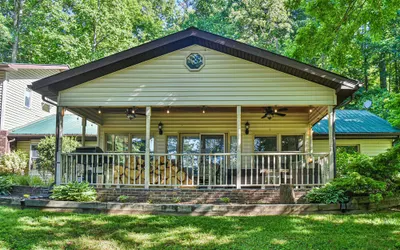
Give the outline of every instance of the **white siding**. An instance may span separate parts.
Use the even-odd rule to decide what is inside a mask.
[[[0,71],[0,122],[2,117],[3,112],[2,112],[3,96],[4,85],[5,77],[5,73],[4,71]],[[1,127],[0,125],[0,129],[2,129]]]
[[[60,72],[59,70],[20,69],[17,71],[12,71],[7,73],[8,82],[7,83],[7,89],[5,95],[4,129],[8,130],[14,128],[18,127],[37,120],[48,115],[55,113],[55,108],[51,107],[50,113],[42,110],[42,99],[41,95],[33,91],[32,92],[32,97],[31,108],[26,108],[24,101],[26,88],[34,81]]]
[[[336,99],[335,90],[279,71],[196,45],[194,45],[127,68],[93,80],[60,92],[60,106],[144,106],[148,105],[155,106],[213,105],[217,106],[242,105],[250,106],[283,105],[301,106],[314,105],[336,105]],[[201,53],[205,58],[205,66],[198,72],[190,72],[184,65],[185,57],[192,52]]]
[[[392,147],[392,139],[337,139],[336,142],[337,146],[354,145],[359,145],[360,147],[360,153],[362,153],[371,156],[375,156],[381,153],[385,152]],[[314,152],[329,152],[328,141],[329,140],[314,140],[313,143],[314,148]]]
[[[236,135],[236,113],[222,112],[214,113],[210,112],[202,113],[173,113],[167,114],[153,111],[151,119],[151,136],[155,136],[155,151],[159,153],[165,152],[166,148],[166,139],[167,135],[191,134],[224,134],[227,136]],[[269,135],[306,135],[308,127],[308,113],[288,113],[286,117],[275,117],[271,120],[261,119],[262,114],[254,113],[242,113],[243,143],[243,153],[248,153],[253,152],[253,144],[254,136]],[[126,133],[130,133],[134,135],[145,136],[145,118],[139,115],[135,120],[129,121],[124,114],[103,114],[104,125],[99,127],[99,146],[105,150],[105,134],[110,133],[121,134]],[[158,124],[161,120],[163,124],[164,135],[158,135]],[[244,128],[247,121],[250,123],[250,132],[248,136],[244,132]]]

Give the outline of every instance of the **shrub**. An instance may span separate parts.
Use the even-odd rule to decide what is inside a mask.
[[[129,197],[125,195],[120,195],[122,196],[119,196],[117,200],[120,202],[124,203],[128,201]]]
[[[323,187],[319,188],[315,188],[306,194],[306,200],[311,203],[323,203],[327,204],[338,203],[348,202],[349,200],[349,196],[345,195],[345,191],[339,189],[335,186],[331,184],[328,184]]]
[[[371,157],[368,156],[363,154],[357,153],[349,153],[340,148],[338,148],[336,158],[337,176],[340,177],[344,176],[349,173],[355,171],[356,171],[357,166],[365,166],[366,168],[371,167],[372,162],[371,161]]]
[[[11,175],[9,176],[10,182],[14,185],[24,186],[37,187],[42,187],[49,186],[51,183],[51,181],[43,181],[41,177],[39,176],[19,175]]]
[[[230,203],[231,201],[229,197],[224,197],[220,198],[220,202],[221,201],[224,203]]]
[[[12,184],[10,182],[8,177],[4,176],[0,176],[0,195],[9,195],[12,188]]]
[[[55,168],[54,170],[55,160],[55,142],[56,140],[54,136],[49,136],[51,137],[46,137],[40,140],[38,147],[39,158],[38,159],[38,167],[40,172],[43,177],[49,172],[54,174]],[[69,153],[75,150],[80,144],[75,137],[63,137],[62,148],[62,153]]]
[[[5,154],[1,157],[0,164],[0,174],[19,174],[21,175],[27,172],[28,162],[28,155],[24,152],[20,150]]]
[[[72,201],[77,201],[81,202],[88,201],[95,201],[97,193],[94,187],[90,186],[89,183],[85,182],[80,183],[76,182],[72,182],[65,185],[55,186],[53,190],[53,193],[50,198],[57,200]]]

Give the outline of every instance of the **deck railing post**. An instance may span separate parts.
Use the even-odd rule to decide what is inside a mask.
[[[61,184],[61,160],[62,146],[63,126],[63,122],[64,108],[59,106],[57,106],[56,121],[56,130],[55,157],[55,182],[56,186]]]
[[[85,147],[86,133],[86,129],[87,121],[86,117],[82,117],[82,128],[81,143],[82,147]]]
[[[237,189],[241,189],[241,170],[242,156],[241,152],[242,146],[241,127],[241,106],[237,106]]]
[[[149,189],[150,177],[150,138],[151,117],[151,107],[146,107],[146,140],[145,159],[145,189]]]
[[[329,179],[331,179],[336,176],[335,165],[335,117],[335,111],[333,106],[328,106],[328,114],[329,142]]]

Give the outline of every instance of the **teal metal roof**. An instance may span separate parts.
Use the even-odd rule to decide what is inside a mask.
[[[15,129],[10,132],[10,135],[30,135],[34,136],[45,135],[54,135],[56,128],[56,115],[50,115],[42,119],[26,125]],[[78,116],[71,114],[65,114],[63,120],[64,124],[63,129],[63,135],[81,135],[82,131],[82,119]],[[86,131],[86,135],[90,136],[91,135],[97,135],[97,125],[88,121],[87,120]]]
[[[371,113],[365,110],[336,110],[336,119],[335,124],[336,130],[336,134],[400,134],[400,129],[395,128],[390,125],[390,123],[374,114]],[[315,134],[328,134],[328,118],[326,117],[312,127]]]

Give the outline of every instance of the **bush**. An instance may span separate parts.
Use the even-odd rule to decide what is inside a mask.
[[[94,187],[90,186],[89,183],[85,182],[80,183],[76,182],[72,182],[65,185],[55,186],[53,190],[53,193],[50,198],[57,200],[72,201],[77,201],[81,202],[88,201],[95,201],[97,193]]]
[[[350,154],[339,151],[337,157],[338,177],[323,187],[318,189],[312,189],[306,197],[311,202],[323,202],[335,200],[335,196],[340,196],[343,194],[347,197],[362,195],[368,195],[371,202],[380,202],[385,196],[389,196],[396,192],[400,192],[400,145],[397,145],[384,153],[372,158],[361,154]]]
[[[14,151],[10,153],[5,154],[1,157],[0,164],[0,174],[19,174],[21,175],[27,172],[28,168],[28,155],[24,152],[20,150],[16,151]]]
[[[55,162],[55,143],[56,139],[53,135],[49,137],[46,137],[40,140],[38,147],[39,158],[38,159],[38,168],[43,178],[50,172],[50,173],[54,174],[55,170],[54,168]],[[69,153],[75,150],[80,144],[75,137],[63,137],[62,148],[62,153]]]
[[[12,188],[12,186],[10,182],[8,177],[2,176],[0,176],[0,195],[9,195]]]
[[[349,173],[355,171],[356,165],[358,164],[362,166],[370,167],[372,163],[371,161],[371,157],[368,156],[363,154],[357,153],[349,153],[345,151],[340,148],[338,148],[336,156],[336,158],[337,176],[340,177],[344,176]]]
[[[331,184],[328,184],[321,188],[315,188],[306,194],[306,200],[311,203],[323,203],[327,204],[338,203],[348,202],[350,197],[346,195],[344,191],[339,189],[335,186]]]
[[[52,180],[47,181],[41,180],[43,179],[39,176],[19,175],[11,175],[10,174],[9,179],[12,185],[26,186],[35,187],[44,187],[49,186],[52,182]]]

